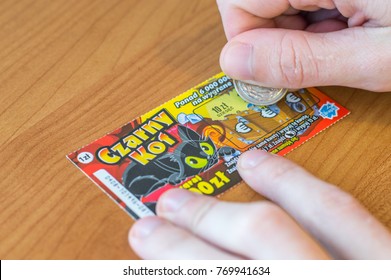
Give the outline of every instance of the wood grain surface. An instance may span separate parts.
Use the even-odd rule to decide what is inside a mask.
[[[184,1],[180,0],[95,0],[0,0],[0,7],[0,205],[0,259],[132,259],[138,257],[128,246],[126,234],[134,221],[85,176],[66,160],[65,155],[92,141],[219,72],[219,53],[226,42],[217,8],[213,0]],[[287,156],[323,179],[338,185],[355,196],[383,223],[391,230],[391,128],[391,94],[370,92],[340,87],[329,87],[321,89],[352,111],[351,115],[307,143]],[[243,184],[224,194],[223,199],[235,201],[253,201],[261,198]]]

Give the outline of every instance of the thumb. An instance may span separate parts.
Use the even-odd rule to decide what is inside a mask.
[[[391,90],[391,82],[389,75],[391,68],[391,28],[370,28],[356,27],[328,33],[314,33],[296,30],[274,29],[259,29],[248,31],[237,36],[230,40],[223,50],[220,59],[220,63],[223,70],[227,75],[235,79],[256,82],[264,86],[271,87],[300,88],[315,86],[338,85],[365,89],[375,91],[384,91]]]

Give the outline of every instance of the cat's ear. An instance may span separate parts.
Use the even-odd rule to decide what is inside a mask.
[[[200,135],[196,132],[195,131],[184,126],[178,125],[178,132],[181,139],[185,141],[198,141],[202,140]]]

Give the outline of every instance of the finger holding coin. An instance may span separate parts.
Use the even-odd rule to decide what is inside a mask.
[[[235,88],[238,94],[243,100],[247,102],[255,105],[264,106],[271,105],[276,103],[284,97],[288,90],[284,88],[275,88],[263,87],[259,85],[249,83],[237,80],[234,81]]]

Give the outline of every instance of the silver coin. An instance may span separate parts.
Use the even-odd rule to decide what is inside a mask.
[[[234,83],[236,90],[241,98],[247,102],[256,105],[265,105],[263,106],[271,105],[276,103],[284,97],[288,90],[284,88],[270,88],[243,82],[238,80],[234,80]]]

